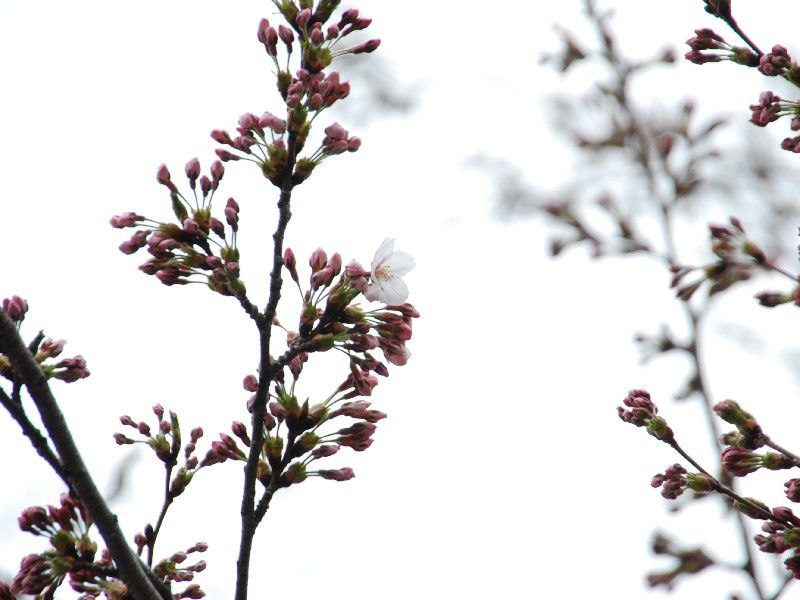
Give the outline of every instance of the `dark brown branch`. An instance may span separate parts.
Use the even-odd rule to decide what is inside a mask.
[[[98,528],[120,573],[121,578],[138,600],[167,600],[172,598],[167,590],[160,592],[157,587],[158,583],[150,572],[145,568],[127,542],[118,524],[116,515],[112,513],[93,480],[76,446],[64,417],[50,389],[45,375],[20,337],[14,324],[4,311],[0,311],[0,350],[10,361],[16,377],[25,385],[41,417],[43,423],[62,461],[64,473]]]
[[[258,324],[260,348],[259,381],[252,412],[252,430],[250,450],[245,468],[244,485],[241,508],[242,528],[239,553],[237,561],[237,575],[235,600],[247,600],[250,558],[253,539],[259,521],[255,514],[255,502],[257,471],[264,440],[264,418],[270,386],[277,369],[270,357],[270,346],[272,327],[281,293],[283,258],[283,243],[286,230],[291,217],[290,203],[293,186],[292,179],[296,157],[297,145],[296,134],[290,132],[287,147],[287,163],[278,203],[279,219],[274,235],[273,264],[270,279],[270,288],[268,302],[263,315],[263,321]]]

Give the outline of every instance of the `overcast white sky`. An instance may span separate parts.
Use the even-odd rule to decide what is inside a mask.
[[[717,523],[722,508],[711,502],[678,518],[670,517],[648,479],[677,458],[642,433],[620,424],[614,409],[630,387],[648,387],[703,455],[708,452],[695,407],[665,401],[683,379],[682,363],[640,368],[630,339],[635,330],[653,330],[663,318],[679,318],[662,273],[645,261],[588,263],[580,252],[553,263],[545,257],[547,229],[535,221],[498,222],[492,213],[490,181],[465,161],[478,152],[506,158],[525,168],[532,183],[553,187],[570,176],[569,154],[549,132],[542,99],[563,84],[537,61],[542,52],[555,49],[554,20],[584,31],[578,2],[442,2],[365,0],[356,6],[374,19],[373,34],[384,39],[379,53],[395,69],[398,85],[419,88],[418,110],[406,116],[380,117],[363,126],[342,123],[365,141],[359,153],[328,161],[296,194],[287,241],[301,259],[318,246],[367,263],[387,235],[416,257],[417,269],[406,279],[420,313],[411,345],[413,360],[376,388],[374,404],[388,413],[369,452],[336,457],[358,475],[349,483],[312,481],[278,494],[256,542],[251,598],[424,598],[644,598],[643,573],[658,562],[647,554],[650,531],[657,527],[681,531],[689,543],[728,535]],[[31,302],[27,335],[41,327],[89,360],[91,379],[55,390],[101,486],[128,452],[111,441],[120,413],[148,419],[156,401],[179,413],[185,426],[203,425],[208,443],[244,414],[241,378],[256,367],[256,337],[236,304],[195,286],[167,289],[136,271],[141,257],[125,257],[115,249],[124,238],[106,224],[110,215],[132,209],[158,219],[172,214],[154,172],[165,161],[176,175],[193,155],[206,167],[214,157],[210,129],[233,128],[241,112],[280,111],[269,63],[254,36],[258,19],[273,13],[270,2],[143,1],[0,2],[1,99],[0,295],[21,294]],[[209,542],[208,570],[198,579],[211,598],[230,598],[238,543],[240,470],[229,464],[201,474],[170,513],[160,547],[165,554],[201,540]],[[741,320],[772,337],[756,354],[723,339],[708,356],[714,395],[755,403],[789,436],[786,414],[776,419],[777,402],[797,398],[797,386],[780,364],[790,313],[758,311],[746,295],[730,300],[717,325]],[[0,519],[10,527],[0,543],[0,565],[10,574],[23,554],[41,546],[10,526],[24,506],[54,502],[61,489],[10,423],[2,419],[0,429],[6,485],[1,486]],[[617,30],[624,48],[644,56],[666,45],[678,46],[697,27],[710,25],[699,1],[608,1],[618,9]],[[244,278],[255,299],[264,300],[275,191],[255,171],[234,165],[226,174],[223,192],[241,203]],[[735,83],[732,68],[697,70],[686,64],[640,92],[664,100],[700,93],[702,110],[745,111],[764,82]],[[133,471],[134,486],[115,506],[131,534],[157,515],[161,477],[151,456],[141,456]],[[737,580],[716,572],[679,587],[673,598],[720,598]],[[769,23],[754,4],[740,7],[740,19],[766,47],[773,43]],[[735,560],[739,544],[731,534],[726,559]],[[635,283],[638,295],[621,293]]]

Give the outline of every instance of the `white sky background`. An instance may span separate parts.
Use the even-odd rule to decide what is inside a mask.
[[[589,263],[581,251],[554,262],[545,257],[547,229],[535,221],[499,222],[492,216],[492,183],[465,160],[479,152],[505,158],[525,168],[532,183],[548,188],[570,177],[570,154],[548,129],[542,98],[567,84],[536,62],[543,51],[556,50],[553,20],[586,32],[577,3],[509,2],[487,10],[486,2],[365,2],[358,4],[402,86],[420,84],[419,110],[407,116],[379,117],[366,126],[343,125],[365,140],[360,152],[328,161],[296,192],[287,240],[302,263],[316,246],[368,263],[384,236],[415,256],[418,267],[407,279],[422,318],[415,323],[411,362],[375,389],[375,406],[388,412],[369,452],[338,454],[328,465],[354,467],[358,477],[349,483],[310,481],[278,495],[256,540],[251,591],[252,598],[436,598],[577,598],[600,593],[622,598],[644,597],[643,572],[659,564],[648,552],[649,532],[657,527],[679,531],[687,543],[720,540],[713,548],[735,561],[739,543],[718,521],[722,509],[712,502],[671,518],[648,479],[676,459],[667,449],[617,419],[615,408],[630,387],[648,387],[688,447],[711,457],[696,405],[667,402],[686,374],[679,360],[641,369],[631,338],[634,331],[654,331],[662,320],[680,318],[663,274],[643,259]],[[214,157],[210,129],[233,129],[240,113],[281,110],[268,59],[254,36],[258,19],[273,13],[270,2],[140,1],[134,5],[103,2],[0,2],[1,110],[0,295],[20,294],[30,301],[27,336],[41,327],[87,358],[93,377],[55,390],[101,487],[128,451],[112,442],[120,413],[150,419],[155,401],[178,412],[186,429],[202,424],[207,444],[245,415],[241,378],[256,369],[256,335],[236,303],[194,286],[167,288],[136,271],[144,256],[127,257],[115,250],[126,234],[107,226],[109,216],[131,209],[155,218],[171,218],[168,197],[155,181],[156,166],[166,161],[177,182],[187,160],[197,155],[206,168]],[[777,439],[789,439],[798,385],[786,373],[779,350],[792,346],[792,312],[758,310],[745,292],[727,300],[718,323],[746,322],[769,338],[753,353],[723,338],[710,348],[708,364],[715,398],[736,397],[766,421]],[[209,568],[198,580],[211,598],[231,597],[239,527],[240,469],[229,464],[202,473],[170,512],[158,547],[163,554],[206,540]],[[9,530],[0,543],[0,564],[10,574],[23,554],[42,546],[10,525],[25,506],[55,502],[61,489],[10,422],[0,422],[6,485],[0,487],[0,517]],[[253,298],[264,304],[276,191],[248,166],[229,164],[220,193],[240,201],[243,275]],[[644,58],[669,43],[677,47],[696,27],[713,25],[699,1],[643,2],[604,2],[619,9],[616,29],[624,49]],[[695,92],[703,112],[734,111],[745,120],[748,106],[769,83],[728,66],[699,69],[685,64],[639,91],[666,102]],[[158,515],[161,472],[145,454],[133,469],[134,486],[115,507],[130,534]],[[717,570],[680,586],[673,598],[722,597],[736,579]],[[752,5],[739,7],[739,20],[766,47],[782,33]],[[321,392],[345,377],[336,356],[319,356],[320,370]],[[769,504],[786,503],[774,477]],[[294,305],[281,316],[289,324],[297,312]]]

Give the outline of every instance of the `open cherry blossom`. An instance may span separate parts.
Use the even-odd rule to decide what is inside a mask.
[[[400,305],[406,302],[409,293],[406,284],[401,278],[414,268],[415,262],[412,256],[402,251],[394,251],[394,238],[386,238],[379,247],[371,263],[371,282],[364,294],[368,300],[383,302],[388,305]]]

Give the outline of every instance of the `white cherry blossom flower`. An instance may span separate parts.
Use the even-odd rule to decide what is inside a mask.
[[[401,278],[414,268],[415,262],[410,254],[400,251],[394,251],[394,238],[386,238],[377,251],[371,263],[371,282],[364,294],[368,300],[382,302],[388,305],[400,305],[406,302],[409,292],[405,283]]]

